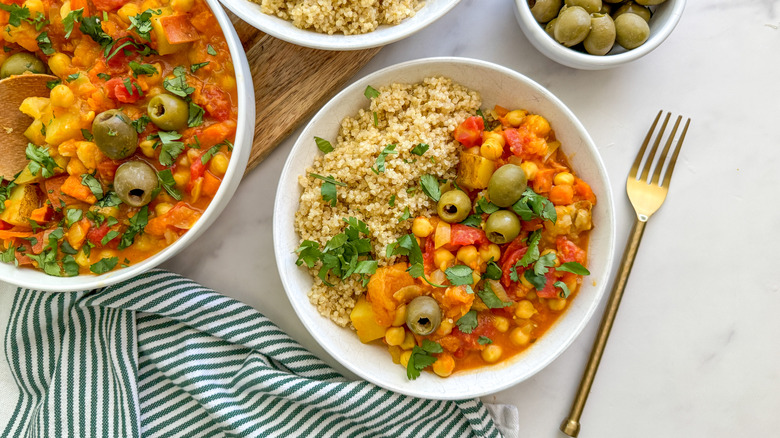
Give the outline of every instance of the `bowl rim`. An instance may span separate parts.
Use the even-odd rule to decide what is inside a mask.
[[[40,271],[4,263],[0,264],[0,280],[18,287],[53,292],[82,291],[106,287],[131,278],[158,266],[177,254],[198,238],[216,219],[224,209],[236,190],[249,160],[254,133],[255,119],[254,88],[247,58],[234,27],[217,0],[205,0],[219,23],[231,54],[237,87],[238,105],[237,126],[233,152],[223,182],[201,217],[196,224],[175,242],[152,256],[135,264],[99,275],[89,275],[85,274],[73,277],[52,277]],[[36,273],[27,275],[19,275],[22,269]]]
[[[537,49],[552,60],[573,68],[592,69],[602,69],[615,67],[639,59],[652,51],[663,43],[671,34],[679,22],[686,4],[686,0],[667,0],[672,9],[667,20],[661,23],[644,44],[634,49],[619,53],[601,56],[580,52],[564,46],[551,38],[544,30],[540,23],[536,21],[531,13],[526,0],[514,0],[516,17],[524,34]]]
[[[330,35],[310,30],[297,28],[290,22],[275,16],[263,13],[260,9],[260,5],[249,0],[219,0],[222,4],[234,14],[253,27],[269,35],[295,45],[315,49],[337,51],[352,51],[380,47],[406,38],[423,29],[445,15],[462,0],[438,0],[443,5],[439,13],[425,17],[419,21],[408,22],[418,16],[420,11],[396,25],[383,25],[370,33],[351,35],[336,34]],[[431,0],[423,1],[424,9]]]
[[[301,132],[289,154],[281,173],[275,199],[273,226],[274,252],[280,277],[287,296],[300,322],[317,342],[335,361],[362,378],[384,388],[407,395],[429,399],[452,400],[482,396],[495,393],[515,385],[531,377],[546,367],[571,345],[591,319],[603,297],[609,280],[614,260],[616,232],[614,201],[610,182],[602,159],[593,141],[578,118],[554,95],[532,79],[513,70],[487,61],[458,57],[434,57],[408,61],[387,67],[358,79],[338,93],[316,113]],[[364,88],[376,78],[391,72],[416,68],[428,64],[451,64],[491,69],[524,82],[547,97],[569,119],[594,159],[594,172],[604,183],[604,195],[598,202],[604,203],[606,212],[602,226],[606,226],[605,266],[601,281],[595,288],[595,295],[577,324],[557,349],[540,361],[539,366],[525,376],[468,393],[445,393],[432,395],[418,390],[416,385],[398,386],[379,380],[350,361],[341,359],[345,354],[330,348],[327,336],[308,323],[304,313],[314,307],[307,298],[306,291],[294,290],[293,280],[285,274],[286,267],[282,262],[287,255],[281,237],[289,226],[279,214],[290,198],[283,196],[290,189],[282,183],[300,175],[291,175],[295,153],[300,149],[313,147],[304,137],[322,116],[338,105],[344,96],[354,93],[362,93]]]

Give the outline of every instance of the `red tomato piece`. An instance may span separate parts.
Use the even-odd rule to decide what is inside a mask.
[[[185,15],[171,15],[160,18],[160,24],[163,29],[167,40],[172,44],[181,44],[196,41],[199,35],[195,27],[191,24],[189,16]]]
[[[554,275],[554,271],[550,270],[545,274],[546,280],[545,286],[542,290],[538,290],[537,293],[538,296],[544,298],[558,298],[558,293],[554,284],[559,279]]]
[[[7,230],[13,227],[12,226],[12,225],[7,223],[7,222],[0,220],[0,230]]]
[[[424,271],[427,275],[434,270],[434,260],[435,244],[434,235],[432,234],[426,238],[424,247],[423,258]]]
[[[187,192],[191,192],[194,186],[196,181],[200,178],[204,176],[206,169],[206,165],[204,165],[200,156],[191,163],[190,170],[190,180],[188,183],[186,188]]]
[[[92,2],[97,10],[109,12],[119,8],[127,2],[126,0],[93,0]]]
[[[502,265],[509,255],[518,250],[526,247],[526,233],[520,233],[513,241],[506,245],[502,250],[502,256],[500,260]]]
[[[133,103],[137,101],[142,97],[139,84],[134,79],[130,78],[113,78],[106,82],[105,86],[109,98],[122,103]]]
[[[202,89],[198,102],[204,109],[207,113],[219,121],[226,121],[230,116],[232,106],[229,95],[215,85],[209,84]]]
[[[97,227],[92,226],[87,233],[87,240],[97,247],[102,247],[104,246],[112,248],[116,248],[118,245],[120,236],[115,237],[104,245],[102,242],[103,238],[108,234],[111,229],[105,221],[101,226]]]
[[[509,148],[513,155],[519,156],[522,154],[523,148],[523,142],[521,137],[517,129],[513,128],[505,128],[502,133]]]
[[[113,181],[116,171],[119,166],[121,162],[109,159],[107,159],[98,163],[97,170],[100,176],[103,181]]]
[[[460,224],[451,224],[451,238],[450,243],[453,245],[463,246],[468,245],[481,244],[487,242],[489,242],[484,231],[483,230]]]
[[[471,147],[481,145],[482,141],[482,132],[484,129],[484,122],[481,116],[473,116],[468,118],[457,127],[453,133],[454,138],[465,147]]]
[[[556,241],[556,245],[561,263],[565,263],[574,261],[584,265],[586,259],[586,251],[580,248],[564,236],[559,236]]]
[[[523,248],[517,249],[510,253],[509,252],[504,255],[507,256],[503,259],[501,269],[502,267],[502,274],[501,283],[507,288],[512,282],[510,274],[512,267],[524,256],[527,251],[527,247]],[[522,272],[518,272],[518,275],[522,275]]]

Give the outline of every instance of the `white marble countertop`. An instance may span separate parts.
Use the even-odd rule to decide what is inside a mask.
[[[531,77],[552,91],[579,117],[597,144],[609,172],[616,203],[619,261],[634,215],[625,193],[625,176],[653,117],[660,108],[693,118],[666,203],[649,222],[607,349],[582,419],[581,437],[687,437],[776,436],[780,427],[780,348],[776,337],[780,332],[780,278],[776,267],[780,237],[780,148],[775,131],[780,119],[780,4],[775,1],[726,0],[690,1],[679,25],[669,39],[651,54],[627,66],[603,71],[580,71],[558,65],[537,52],[520,31],[509,0],[464,0],[442,19],[412,37],[384,48],[357,76],[409,59],[449,55],[471,57],[498,63]],[[245,179],[231,203],[209,233],[164,266],[254,306],[326,361],[350,375],[319,347],[298,320],[282,288],[273,255],[272,210],[278,178],[297,131]],[[602,311],[564,354],[533,378],[484,400],[514,404],[520,409],[521,437],[561,437],[558,426],[569,410]]]

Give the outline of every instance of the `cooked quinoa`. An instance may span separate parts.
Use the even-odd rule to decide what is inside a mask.
[[[386,246],[409,232],[413,218],[420,215],[427,216],[435,213],[435,203],[421,191],[419,182],[422,175],[429,174],[451,181],[455,179],[460,147],[451,134],[458,124],[476,112],[481,103],[479,94],[442,77],[434,77],[417,84],[393,84],[379,89],[381,94],[372,100],[368,110],[361,109],[356,116],[343,119],[337,140],[333,142],[334,150],[318,157],[299,179],[302,190],[299,209],[296,214],[295,227],[301,239],[315,241],[324,246],[329,239],[342,231],[346,225],[341,218],[355,217],[368,225],[375,258],[381,267],[388,264],[385,254]],[[366,290],[355,275],[328,288],[317,276],[319,265],[310,270],[315,282],[308,296],[320,313],[342,326],[350,325],[349,315],[357,297]],[[311,173],[332,177],[348,186],[338,188],[338,203],[332,207],[321,198],[321,180],[311,177]],[[371,170],[382,150],[393,143],[398,154],[386,155],[386,170],[377,174]],[[412,154],[411,150],[421,142],[431,146],[422,156]],[[410,219],[398,222],[408,208]],[[374,112],[378,122],[374,126]]]
[[[275,15],[285,20],[291,21],[296,27],[329,34],[342,33],[346,35],[367,33],[375,30],[381,24],[395,25],[407,18],[411,17],[423,6],[423,2],[419,0],[252,0],[261,5],[261,11],[266,14]]]

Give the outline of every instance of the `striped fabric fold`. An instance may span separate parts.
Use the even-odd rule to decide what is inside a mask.
[[[56,293],[18,289],[4,340],[6,357],[20,394],[12,419],[2,431],[1,437],[297,437],[501,437],[500,432],[484,405],[478,400],[442,401],[419,399],[397,394],[364,381],[349,381],[319,359],[311,354],[255,309],[168,271],[156,270],[99,291]]]

